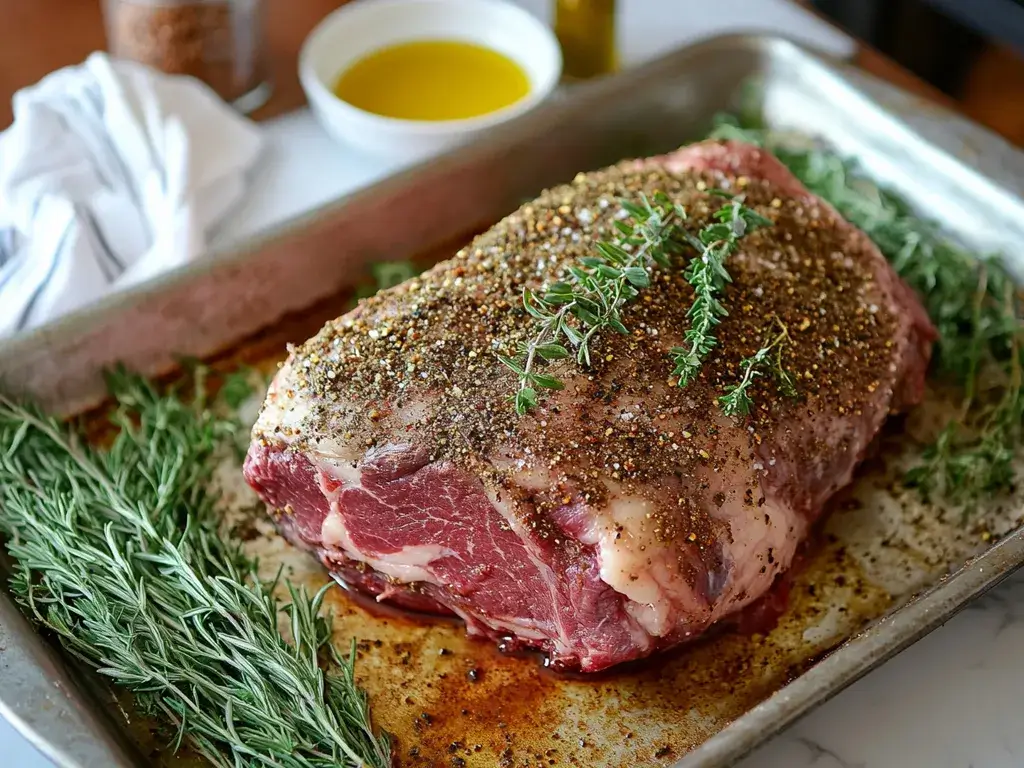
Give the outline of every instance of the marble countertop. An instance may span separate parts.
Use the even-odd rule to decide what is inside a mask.
[[[740,768],[1019,768],[1024,765],[1024,717],[1020,712],[1024,695],[1024,641],[1024,574],[1019,574],[974,603],[941,628],[861,680],[745,759]],[[388,175],[399,166],[363,157],[333,143],[304,110],[264,124],[271,146],[247,205],[219,232],[217,246],[226,246]],[[839,57],[852,54],[853,41],[786,0],[719,0],[711,6],[687,1],[686,13],[672,12],[684,4],[676,0],[620,0],[623,15],[621,48],[625,64],[637,63],[678,45],[720,32],[758,29],[785,33]],[[14,768],[47,768],[50,763],[0,718],[0,764]],[[549,0],[522,0],[524,4],[546,17]]]
[[[1024,767],[1024,716],[1021,709],[1024,685],[1024,573],[1017,574],[967,607],[952,620],[855,684],[787,730],[741,763],[740,768],[1003,768]]]

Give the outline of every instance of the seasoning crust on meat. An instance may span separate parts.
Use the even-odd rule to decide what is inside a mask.
[[[545,192],[419,278],[368,299],[292,352],[276,378],[256,428],[246,465],[247,478],[276,511],[284,535],[313,550],[339,578],[406,607],[457,613],[472,633],[505,638],[545,651],[559,665],[597,670],[691,638],[768,592],[829,497],[846,483],[887,415],[919,401],[933,332],[922,309],[867,237],[806,190],[769,153],[740,143],[704,142],[658,158],[624,162]],[[720,298],[727,311],[697,380],[681,388],[671,376],[670,348],[683,346],[694,291],[684,276],[689,249],[668,269],[654,268],[650,285],[621,312],[627,335],[607,329],[590,341],[592,365],[584,369],[572,357],[543,367],[566,384],[561,391],[544,391],[537,408],[521,417],[508,402],[519,381],[497,358],[511,355],[536,331],[521,301],[524,287],[536,290],[564,277],[565,269],[614,234],[612,223],[624,214],[616,201],[663,193],[687,209],[686,229],[695,234],[724,202],[715,189],[743,195],[745,204],[773,223],[746,235],[726,265],[731,278]],[[755,407],[743,421],[724,416],[716,400],[742,377],[741,363],[781,331],[785,335],[772,364],[792,377],[796,395],[784,394],[771,374],[757,377],[750,391]]]

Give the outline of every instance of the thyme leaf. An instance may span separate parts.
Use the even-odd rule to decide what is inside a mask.
[[[691,347],[674,347],[670,352],[681,387],[690,382],[716,341],[711,331],[727,313],[716,296],[730,278],[723,264],[745,234],[771,222],[743,204],[743,198],[718,191],[714,192],[730,200],[712,215],[712,221],[695,236],[682,229],[687,217],[685,210],[660,192],[651,200],[641,194],[641,206],[624,199],[618,202],[630,220],[614,222],[620,236],[613,241],[596,243],[597,254],[579,259],[579,264],[568,267],[568,279],[551,284],[541,295],[524,288],[523,305],[528,314],[540,322],[538,331],[519,351],[517,358],[498,357],[519,379],[519,387],[511,398],[518,414],[523,415],[537,405],[537,389],[561,389],[564,385],[556,378],[535,372],[538,361],[555,360],[570,356],[562,341],[575,350],[578,364],[590,366],[590,343],[596,333],[607,327],[623,334],[629,333],[621,318],[622,308],[650,286],[652,269],[671,267],[671,255],[681,253],[688,244],[698,252],[685,274],[697,294],[689,313],[691,327],[685,336]]]
[[[686,278],[695,290],[695,297],[688,314],[691,324],[685,335],[685,339],[689,346],[672,348],[669,353],[674,366],[672,373],[681,387],[687,386],[697,375],[705,358],[718,342],[712,331],[728,313],[718,298],[726,283],[732,282],[724,262],[735,251],[742,236],[772,222],[743,205],[743,196],[732,200],[713,214],[714,223],[702,229],[698,238],[689,241],[698,253],[698,257],[692,260],[686,272]]]
[[[523,307],[538,323],[538,329],[513,358],[499,355],[499,360],[518,377],[518,387],[511,399],[518,414],[523,415],[538,405],[537,389],[561,389],[565,386],[558,378],[537,372],[538,362],[565,359],[574,351],[577,364],[590,366],[591,360],[590,342],[598,332],[607,328],[623,334],[629,333],[621,318],[621,309],[650,284],[651,271],[656,267],[669,268],[671,255],[683,249],[681,223],[686,220],[686,211],[660,192],[651,199],[641,195],[641,206],[626,200],[619,201],[630,221],[616,221],[618,236],[613,240],[596,244],[596,253],[569,267],[566,279],[550,285],[541,294],[524,288]]]
[[[160,394],[143,379],[118,370],[108,380],[118,406],[111,420],[119,432],[109,448],[95,449],[78,433],[38,410],[0,395],[0,527],[15,565],[11,588],[32,617],[53,631],[70,652],[133,693],[144,712],[165,717],[178,728],[177,744],[186,739],[216,766],[369,767],[391,766],[389,739],[372,731],[367,700],[353,678],[354,649],[344,658],[334,652],[329,624],[320,614],[326,588],[311,596],[290,584],[285,602],[274,595],[278,582],[261,582],[254,562],[221,536],[210,483],[216,455],[229,446],[238,428],[233,420],[216,416],[206,401],[199,368],[193,394]],[[277,629],[283,617],[289,626],[290,642]]]
[[[732,417],[741,417],[749,415],[753,403],[748,391],[754,379],[764,374],[766,368],[770,367],[774,374],[780,391],[786,396],[793,397],[797,395],[795,384],[791,376],[782,365],[781,353],[783,345],[790,341],[788,330],[781,321],[777,320],[772,324],[779,327],[779,332],[764,345],[752,357],[741,360],[740,369],[743,374],[741,380],[736,384],[726,389],[724,394],[718,398],[719,405],[725,415]]]

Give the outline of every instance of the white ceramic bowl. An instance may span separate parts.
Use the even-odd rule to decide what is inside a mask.
[[[503,0],[357,0],[328,15],[313,31],[304,43],[299,60],[300,79],[313,112],[326,130],[340,140],[374,154],[406,158],[423,158],[458,144],[487,129],[533,109],[553,91],[560,79],[562,63],[560,47],[552,31],[527,11]],[[384,47],[414,40],[457,40],[479,44],[506,55],[522,67],[530,82],[529,94],[506,108],[473,118],[444,121],[418,121],[384,117],[354,107],[331,93],[338,76],[361,58]]]

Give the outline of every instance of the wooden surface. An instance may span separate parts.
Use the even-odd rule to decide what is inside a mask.
[[[52,70],[82,61],[91,51],[105,48],[106,39],[101,8],[102,0],[0,0],[0,129],[11,121],[10,98],[16,90],[35,82]],[[958,109],[1024,147],[1024,62],[1009,51],[993,48],[984,52],[973,72],[963,99],[955,102],[881,54],[862,47],[856,63],[871,73],[916,93]],[[271,101],[254,115],[258,120],[293,110],[305,103],[296,72],[297,52],[308,33],[327,13],[344,4],[345,0],[266,0],[266,44],[274,90]]]
[[[33,83],[55,69],[82,62],[92,51],[106,49],[106,38],[102,10],[103,0],[0,0],[0,129],[11,122],[11,97],[15,91]],[[258,120],[299,108],[305,102],[297,76],[297,55],[303,41],[316,24],[331,11],[344,4],[346,0],[266,0],[266,48],[274,89],[271,101],[254,115]]]

